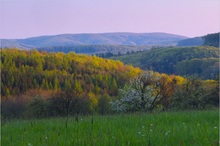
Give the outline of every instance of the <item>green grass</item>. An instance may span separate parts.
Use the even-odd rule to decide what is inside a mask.
[[[79,121],[77,123],[74,118],[70,118],[66,129],[65,118],[59,118],[36,120],[16,120],[6,123],[1,129],[1,142],[2,146],[55,146],[75,146],[79,145],[108,146],[124,145],[141,146],[141,145],[160,146],[215,146],[219,145],[219,113],[218,109],[213,111],[201,111],[179,112],[148,114],[141,113],[109,116],[86,116],[79,117]]]

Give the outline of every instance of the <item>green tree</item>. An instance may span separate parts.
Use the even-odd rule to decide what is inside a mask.
[[[98,100],[98,111],[101,115],[108,114],[110,111],[110,96],[107,94],[105,94],[101,96]]]

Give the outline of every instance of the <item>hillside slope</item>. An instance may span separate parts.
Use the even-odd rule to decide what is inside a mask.
[[[167,48],[153,49],[149,51],[138,52],[138,53],[127,55],[117,56],[110,58],[112,59],[116,59],[121,61],[125,63],[126,64],[131,64],[135,66],[139,67],[143,69],[152,69],[158,72],[170,74],[184,75],[188,75],[197,74],[203,78],[206,79],[211,79],[215,78],[218,74],[219,70],[218,71],[219,61],[219,49],[214,47],[206,46],[203,46],[199,47],[173,47]]]

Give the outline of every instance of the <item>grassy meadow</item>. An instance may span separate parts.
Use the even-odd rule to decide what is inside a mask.
[[[167,146],[215,146],[219,145],[219,110],[214,110],[210,111],[197,111],[175,112],[169,112],[148,114],[144,113],[114,115],[102,116],[94,115],[96,116],[79,116],[78,119],[73,117],[68,119],[68,124],[66,125],[66,118],[58,118],[34,120],[13,120],[6,123],[1,127],[1,142],[2,146],[74,146],[88,145],[99,146],[114,146],[118,145],[123,146],[127,145],[138,146]]]

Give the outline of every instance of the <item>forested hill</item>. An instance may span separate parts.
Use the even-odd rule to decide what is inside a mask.
[[[204,41],[204,45],[211,46],[219,47],[219,37],[220,33],[215,33],[213,34],[209,34],[203,37]]]
[[[187,37],[172,34],[164,33],[101,33],[99,34],[65,34],[49,36],[42,36],[23,39],[1,39],[1,47],[4,48],[11,47],[16,48],[27,49],[40,48],[57,46],[61,46],[92,45],[138,45],[136,46],[143,45],[171,45],[176,44],[180,40],[186,39]]]
[[[219,47],[219,33],[212,33],[214,34],[209,34],[204,36],[191,38],[186,39],[182,40],[179,41],[177,45],[178,46],[202,46],[200,45],[210,46]]]
[[[219,72],[219,49],[214,47],[206,46],[201,46],[199,47],[174,47],[154,49],[147,51],[140,52],[133,54],[127,55],[117,56],[110,58],[113,59],[119,60],[127,64],[131,64],[137,67],[139,67],[143,69],[152,69],[158,72],[162,73],[182,75],[191,75],[196,74],[200,76],[201,78],[206,79],[212,79],[217,77]]]
[[[23,94],[25,92],[29,90],[34,89],[53,90],[53,91],[66,89],[70,87],[74,89],[83,90],[83,93],[90,96],[94,95],[107,94],[111,96],[115,96],[117,94],[118,88],[122,87],[129,79],[133,77],[138,75],[141,71],[139,68],[135,68],[129,65],[125,65],[121,62],[107,59],[103,59],[95,56],[78,55],[74,53],[70,53],[66,54],[62,53],[49,53],[39,52],[35,50],[29,51],[24,51],[16,49],[2,49],[1,52],[1,96],[6,97],[13,95]]]

